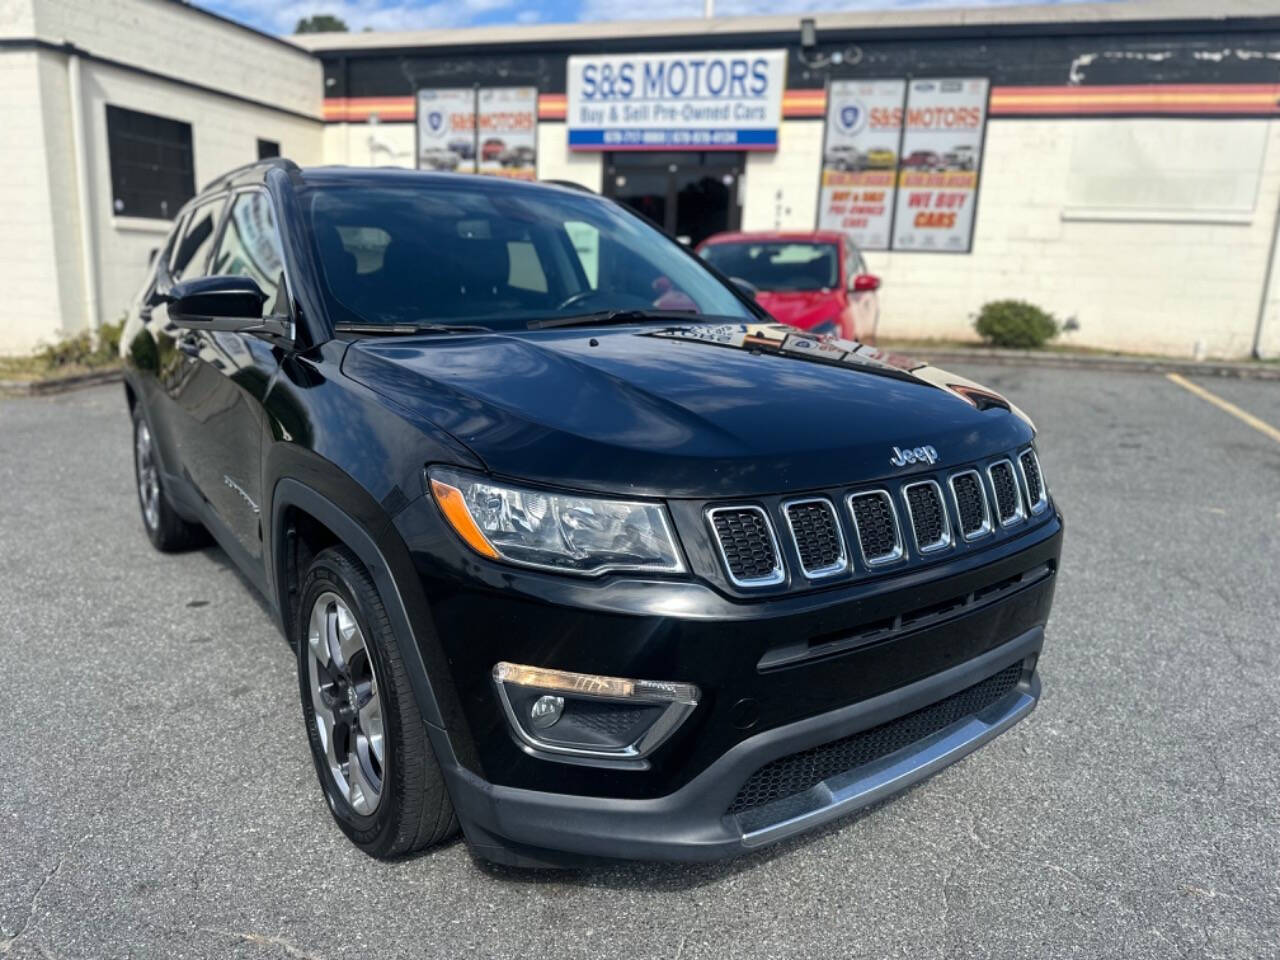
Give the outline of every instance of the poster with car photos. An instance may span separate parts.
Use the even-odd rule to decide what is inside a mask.
[[[529,180],[536,179],[537,87],[505,87],[501,88],[481,88],[478,92],[477,120],[479,129],[479,173]]]
[[[475,148],[476,92],[473,87],[449,89],[418,89],[416,104],[416,164],[419,169],[449,172],[475,172]]]
[[[842,80],[829,82],[817,223],[818,228],[843,231],[862,250],[889,250],[896,177],[906,83],[903,79],[882,80]]]
[[[898,250],[941,252],[968,252],[971,247],[988,100],[989,82],[986,78],[920,79],[909,81],[899,171],[892,248]]]

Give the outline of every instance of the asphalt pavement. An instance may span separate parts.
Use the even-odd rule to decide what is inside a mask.
[[[0,401],[0,957],[533,958],[994,957],[1278,957],[1280,946],[1280,443],[1159,375],[973,366],[957,370],[1002,390],[1038,421],[1044,473],[1068,520],[1061,575],[1041,666],[1046,692],[1033,716],[974,755],[896,798],[813,834],[738,860],[710,865],[617,864],[577,873],[532,873],[478,866],[460,842],[390,865],[359,854],[332,824],[319,794],[302,727],[293,657],[261,603],[216,548],[178,556],[158,555],[143,536],[133,489],[129,425],[118,385],[47,398]],[[1280,428],[1280,384],[1204,379],[1198,383]]]

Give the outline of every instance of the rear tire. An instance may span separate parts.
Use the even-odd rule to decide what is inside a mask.
[[[140,408],[136,405],[132,412],[134,443],[134,459],[136,487],[145,532],[155,548],[163,552],[177,552],[203,545],[208,539],[206,531],[198,524],[188,522],[178,515],[169,502],[165,489],[155,442],[148,423]]]
[[[381,598],[364,565],[345,547],[331,547],[317,555],[304,576],[295,631],[301,699],[308,738],[318,778],[334,820],[353,843],[368,854],[380,858],[398,857],[433,845],[458,832],[458,822]]]

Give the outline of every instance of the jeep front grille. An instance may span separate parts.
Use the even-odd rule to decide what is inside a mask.
[[[953,496],[961,534],[966,541],[978,539],[988,534],[991,529],[991,522],[987,499],[980,475],[974,469],[953,474],[949,481]]]
[[[870,567],[897,561],[903,556],[903,546],[896,514],[891,496],[884,489],[851,494],[848,501],[864,562]]]
[[[937,483],[931,479],[905,485],[903,491],[917,549],[922,555],[949,547],[951,541],[950,527],[941,493]]]
[[[997,516],[1002,526],[1008,526],[1021,520],[1025,514],[1014,471],[1012,464],[1007,459],[998,461],[990,466],[988,470],[995,498]]]
[[[734,506],[709,510],[708,515],[716,542],[732,582],[737,586],[754,587],[780,583],[784,578],[780,555],[771,525],[763,509],[756,506]]]
[[[811,579],[834,575],[847,569],[847,559],[844,542],[836,512],[831,502],[823,497],[788,502],[784,506],[784,511],[799,557],[802,572]]]

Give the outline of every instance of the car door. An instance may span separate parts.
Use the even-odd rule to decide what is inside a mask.
[[[861,340],[873,342],[879,315],[879,305],[878,292],[879,280],[869,273],[868,268],[859,250],[850,243],[848,250],[846,282],[848,286],[849,306],[857,336]]]
[[[183,439],[183,460],[194,484],[212,508],[225,533],[231,535],[250,561],[261,558],[261,461],[265,426],[263,400],[281,360],[281,349],[256,335],[203,330],[189,334],[195,349],[186,351],[193,366],[178,401],[192,426]],[[267,295],[266,314],[287,313],[287,298],[283,296],[283,261],[272,203],[265,189],[254,187],[234,193],[206,275],[236,275],[252,277]]]
[[[199,349],[193,335],[172,323],[165,304],[152,297],[143,316],[155,349],[154,367],[158,389],[151,408],[152,426],[167,471],[184,484],[189,478],[184,466],[187,454],[184,445],[192,426],[186,413],[184,396],[190,388],[196,368],[195,356]],[[156,293],[165,294],[179,280],[202,276],[213,249],[227,198],[225,193],[199,201],[186,215],[184,224],[167,260],[157,265]]]

